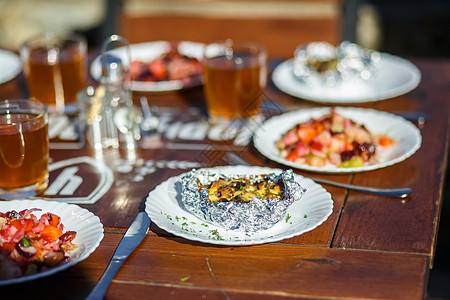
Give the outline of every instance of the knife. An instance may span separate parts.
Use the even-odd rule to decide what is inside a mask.
[[[150,219],[148,215],[145,211],[145,205],[141,205],[139,212],[117,247],[111,260],[110,261],[108,266],[97,284],[85,300],[99,300],[103,298],[112,280],[124,262],[128,257],[142,241],[144,238],[150,225]]]

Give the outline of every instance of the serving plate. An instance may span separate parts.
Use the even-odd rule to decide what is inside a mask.
[[[156,58],[170,49],[171,45],[170,41],[155,41],[153,42],[149,42],[130,45],[130,53],[132,61],[137,60],[148,62]],[[178,90],[199,85],[203,82],[199,81],[193,81],[186,83],[181,80],[171,80],[169,81],[158,81],[154,82],[136,81],[131,81],[131,89],[135,91],[163,91]],[[203,53],[204,44],[187,41],[180,41],[178,44],[178,53],[201,60]],[[92,61],[90,68],[91,76],[96,80],[100,80],[102,72],[101,69],[100,55]],[[126,47],[120,47],[109,51],[107,51],[125,60],[127,59]]]
[[[263,155],[272,160],[287,166],[314,172],[339,173],[362,172],[386,167],[399,163],[403,161],[415,153],[421,147],[422,139],[419,129],[410,122],[399,116],[371,109],[353,108],[336,107],[336,112],[359,123],[364,125],[372,134],[386,134],[393,139],[397,140],[397,144],[391,147],[379,154],[379,163],[360,167],[344,168],[340,168],[332,166],[317,167],[295,163],[280,157],[280,153],[276,146],[276,141],[288,130],[299,123],[307,121],[312,118],[318,118],[330,112],[330,108],[325,107],[321,108],[305,109],[286,113],[272,118],[263,123],[256,131],[253,137],[253,141],[255,146]]]
[[[14,78],[22,71],[22,63],[19,57],[19,56],[12,52],[0,49],[0,84],[5,83]]]
[[[186,173],[167,179],[148,194],[146,202],[146,211],[153,222],[159,227],[173,234],[190,240],[213,244],[226,245],[253,245],[274,242],[300,235],[315,228],[324,222],[332,212],[333,202],[329,193],[321,186],[317,184],[310,179],[294,174],[295,180],[308,190],[300,200],[293,203],[287,210],[285,217],[275,225],[269,229],[256,232],[243,232],[225,229],[198,218],[183,207],[181,199],[181,179]],[[279,173],[283,170],[262,167],[244,166],[226,166],[203,169],[212,173],[229,174],[254,174]]]
[[[99,218],[89,211],[76,205],[53,201],[35,199],[33,200],[22,200],[0,201],[0,212],[6,212],[12,210],[19,211],[32,208],[40,208],[42,211],[34,211],[33,214],[39,217],[48,211],[61,217],[61,222],[64,226],[66,231],[76,231],[76,236],[73,242],[79,247],[70,253],[70,259],[56,266],[39,272],[33,275],[4,280],[0,280],[0,286],[5,285],[33,280],[39,278],[48,276],[66,269],[76,264],[85,259],[94,252],[99,245],[104,235],[104,230]]]
[[[294,59],[290,59],[279,64],[272,73],[272,80],[276,87],[289,95],[307,100],[324,103],[360,103],[376,101],[392,98],[406,93],[416,88],[421,80],[421,72],[416,66],[407,60],[391,54],[381,53],[380,64],[374,77],[366,81],[356,84],[352,83],[333,86],[320,85],[316,86],[311,86],[304,81],[293,76],[293,65]]]

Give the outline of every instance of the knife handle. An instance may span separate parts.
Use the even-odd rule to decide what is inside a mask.
[[[95,287],[91,292],[86,299],[87,300],[102,300],[105,294],[108,289],[111,282],[120,268],[124,261],[125,260],[118,260],[113,258],[110,262],[107,268],[103,274],[99,281]]]

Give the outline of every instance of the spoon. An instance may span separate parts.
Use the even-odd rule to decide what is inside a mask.
[[[141,124],[140,123],[141,129],[145,132],[149,132],[157,129],[159,123],[159,119],[158,118],[153,111],[153,114],[148,104],[147,97],[145,96],[141,96],[140,100],[143,116],[143,120]]]

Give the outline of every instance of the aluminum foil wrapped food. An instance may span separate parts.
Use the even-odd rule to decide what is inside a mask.
[[[237,230],[243,232],[254,232],[267,229],[273,226],[285,216],[287,208],[295,201],[299,201],[306,191],[301,185],[294,180],[294,175],[292,170],[283,171],[277,175],[276,173],[253,175],[231,174],[215,174],[211,173],[206,170],[196,170],[194,169],[182,178],[182,201],[185,208],[199,218],[216,225],[232,230]],[[230,199],[212,199],[210,192],[212,186],[220,181],[244,181],[251,184],[258,183],[270,184],[273,187],[279,187],[279,196],[275,198],[275,194],[270,194],[264,197],[253,196],[245,201],[241,199],[237,201]]]
[[[314,42],[299,46],[295,51],[293,72],[294,76],[306,82],[312,86],[334,86],[345,83],[355,84],[363,82],[375,76],[377,68],[381,58],[380,53],[374,50],[363,48],[356,44],[345,41],[336,47],[326,42]]]

